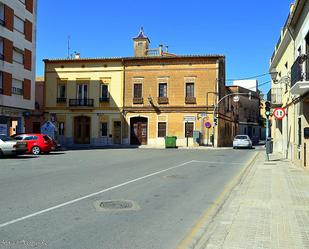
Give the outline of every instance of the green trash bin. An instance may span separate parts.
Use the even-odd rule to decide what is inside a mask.
[[[178,148],[176,147],[176,143],[177,137],[175,136],[166,136],[165,139],[165,148]]]

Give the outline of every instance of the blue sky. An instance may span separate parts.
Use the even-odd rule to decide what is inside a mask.
[[[226,69],[227,79],[236,79],[258,75],[268,72],[269,60],[279,37],[280,31],[288,15],[292,0],[222,0],[218,1],[210,0],[192,0],[188,1],[180,0],[176,1],[166,0],[147,1],[135,0],[126,1],[88,0],[39,0],[38,7],[37,50],[37,76],[44,75],[44,65],[42,61],[45,58],[67,58],[67,38],[71,36],[71,52],[76,51],[80,52],[82,57],[102,57],[129,56],[133,55],[133,48],[132,37],[136,36],[141,26],[143,26],[146,34],[151,39],[151,47],[156,47],[161,43],[169,46],[169,51],[178,54],[225,54],[227,65]],[[259,78],[259,85],[269,80],[269,76]],[[266,84],[260,87],[264,92],[268,91],[270,84]]]

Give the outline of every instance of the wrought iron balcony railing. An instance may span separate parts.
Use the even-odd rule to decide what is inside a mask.
[[[143,104],[143,99],[141,96],[140,98],[134,97],[133,100],[133,104]]]
[[[57,99],[57,103],[65,103],[66,102],[66,98],[60,97],[58,98]]]
[[[304,68],[304,64],[306,64],[306,62],[302,59],[305,57],[299,56],[296,60],[292,66],[291,71],[291,87],[293,87],[297,82],[302,81],[309,80],[309,69],[307,65],[306,66],[306,70],[302,69]]]
[[[94,105],[94,99],[70,99],[69,102],[69,106],[72,107],[93,107]]]
[[[100,97],[99,101],[102,102],[109,102],[109,97]]]

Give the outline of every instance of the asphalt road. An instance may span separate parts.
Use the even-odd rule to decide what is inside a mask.
[[[18,159],[10,158],[0,160],[0,248],[18,248],[87,249],[144,249],[153,248],[164,249],[175,248],[191,229],[199,218],[223,190],[225,185],[255,156],[256,150],[172,150],[132,149],[108,149],[100,150],[69,151],[36,157],[24,156]],[[133,201],[128,203],[108,202],[112,201]],[[106,200],[104,206],[105,210],[99,205]]]

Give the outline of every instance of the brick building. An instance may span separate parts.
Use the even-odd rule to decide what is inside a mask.
[[[36,0],[0,0],[0,133],[5,133],[10,135],[17,133],[24,132],[24,116],[30,110],[34,109],[35,100],[35,69],[36,25]]]

